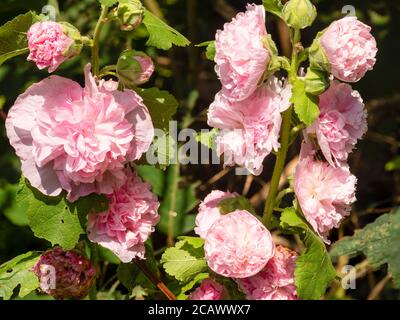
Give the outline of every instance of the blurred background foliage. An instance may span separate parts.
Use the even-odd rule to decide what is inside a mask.
[[[379,52],[374,70],[369,72],[355,87],[364,99],[369,115],[369,131],[350,158],[351,171],[358,177],[357,202],[350,216],[339,230],[332,235],[333,240],[349,235],[400,203],[400,90],[398,77],[400,73],[400,2],[392,0],[315,0],[319,15],[313,26],[303,32],[303,44],[308,46],[318,31],[324,29],[332,21],[343,16],[342,8],[349,5],[353,6],[359,19],[372,26],[372,32],[377,39]],[[214,64],[206,59],[202,48],[193,45],[214,39],[215,32],[240,11],[245,10],[246,0],[143,0],[144,4],[154,13],[165,20],[191,40],[192,45],[186,48],[174,48],[167,52],[144,46],[147,33],[146,29],[141,27],[129,33],[123,32],[113,23],[107,25],[103,31],[101,41],[101,65],[115,64],[119,54],[123,49],[132,48],[146,51],[155,61],[156,73],[146,86],[156,86],[170,91],[181,102],[176,117],[182,127],[190,127],[196,129],[207,128],[206,111],[220,85],[214,71]],[[264,173],[258,177],[235,175],[235,170],[217,165],[172,165],[165,171],[141,165],[138,169],[142,177],[153,184],[153,189],[162,202],[160,213],[162,217],[153,241],[156,256],[174,242],[175,236],[192,232],[198,202],[212,189],[236,191],[248,197],[256,208],[261,209],[268,190],[268,182],[272,174],[273,156],[266,158]],[[47,71],[40,71],[22,55],[0,66],[0,263],[29,250],[42,250],[50,246],[47,242],[34,237],[27,225],[27,221],[23,208],[16,209],[15,198],[20,171],[20,164],[8,142],[5,131],[4,122],[7,112],[19,94],[32,84],[48,76]],[[58,19],[72,23],[84,34],[91,34],[99,14],[98,0],[37,0],[33,1],[17,0],[2,0],[0,4],[0,25],[16,16],[29,10],[34,10],[39,13],[46,4],[59,5]],[[385,270],[373,270],[365,268],[358,270],[357,289],[345,292],[333,287],[327,298],[368,298],[399,299],[400,295],[389,283],[377,291],[377,286],[385,276]],[[80,57],[63,64],[56,73],[83,83],[83,67],[89,60],[90,51],[85,48]],[[283,54],[289,52],[287,30],[275,17],[268,14],[267,27]],[[292,149],[285,171],[287,176],[292,174],[299,146]],[[276,240],[296,248],[296,239],[285,239],[276,233]],[[105,271],[104,287],[113,281],[107,278],[116,270],[111,267]],[[105,250],[101,256],[111,264],[116,260]],[[349,261],[339,261],[340,265],[363,263],[360,258]]]

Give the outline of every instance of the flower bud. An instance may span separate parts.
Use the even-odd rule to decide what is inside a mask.
[[[125,50],[120,56],[117,63],[117,73],[120,81],[123,85],[128,86],[135,86],[143,84],[149,80],[154,70],[154,65],[151,58],[144,53],[139,51],[131,50]]]
[[[140,0],[119,0],[117,11],[117,15],[119,20],[121,24],[121,30],[126,31],[130,31],[140,25],[143,19],[144,13],[144,8]]]
[[[41,69],[48,68],[49,73],[55,71],[61,63],[79,54],[82,48],[82,38],[78,30],[73,26],[65,22],[59,23],[51,21],[44,21],[33,24],[28,31],[27,35],[28,41],[28,46],[30,53],[27,60],[35,62],[38,68]]]
[[[283,9],[283,16],[288,25],[296,29],[303,29],[309,26],[311,26],[316,17],[317,14],[315,6],[312,4],[310,0],[289,0],[285,5]]]
[[[57,247],[44,253],[32,269],[32,270],[38,277],[40,281],[40,287],[42,291],[58,299],[71,298],[84,298],[89,292],[95,280],[96,271],[89,260],[85,258],[76,251],[75,250],[65,251],[59,247]]]

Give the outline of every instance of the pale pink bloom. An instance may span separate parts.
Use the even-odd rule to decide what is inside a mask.
[[[233,212],[222,216],[210,227],[206,236],[204,248],[205,252],[205,257],[211,270],[218,274],[226,277],[239,278],[244,278],[252,276],[258,273],[267,263],[274,254],[275,247],[270,233],[258,219],[248,212],[244,210],[237,210]]]
[[[152,59],[148,56],[142,56],[138,55],[133,58],[136,59],[140,65],[141,71],[136,81],[136,84],[142,84],[148,81],[153,73],[154,71],[154,65]]]
[[[27,59],[36,63],[37,67],[40,69],[48,68],[48,73],[55,71],[61,63],[65,61],[68,57],[68,51],[71,45],[74,41],[64,33],[62,25],[56,22],[50,21],[45,21],[43,22],[38,22],[32,25],[28,31],[27,35],[28,39],[28,45],[30,53]]]
[[[216,282],[210,279],[206,279],[204,280],[203,280],[200,286],[190,295],[188,299],[191,300],[222,300],[223,297],[225,293],[225,289],[223,286]]]
[[[377,53],[376,41],[370,32],[371,28],[367,25],[357,20],[357,17],[345,17],[332,23],[323,34],[320,39],[320,43],[328,59],[331,66],[331,73],[337,78],[346,82],[357,82],[363,77],[368,70],[372,70],[376,61],[375,57]]]
[[[85,67],[86,85],[84,89],[77,83],[71,80],[56,76],[51,76],[32,86],[23,94],[19,96],[9,113],[6,121],[7,135],[22,163],[22,172],[32,185],[46,195],[57,196],[64,188],[68,193],[68,199],[72,201],[92,193],[110,194],[117,187],[125,182],[124,164],[139,159],[143,153],[147,151],[151,143],[154,132],[153,126],[149,113],[140,96],[131,90],[119,91],[109,91],[116,84],[102,82],[101,87],[97,86],[95,80],[90,73],[90,64]]]
[[[75,250],[65,251],[59,247],[49,250],[42,254],[32,270],[39,277],[40,286],[41,290],[57,299],[72,298],[84,298],[88,294],[96,279],[96,270],[91,263],[91,261],[85,258]],[[50,277],[54,275],[54,279]]]
[[[252,277],[240,279],[235,279],[241,289],[246,295],[248,300],[297,300],[297,296],[294,276],[295,264],[297,257],[297,253],[282,246],[278,245],[276,248],[274,256],[270,259],[266,266],[258,273]]]
[[[320,96],[319,106],[320,112],[319,118],[306,130],[308,134],[316,135],[320,148],[325,158],[331,165],[338,166],[347,160],[349,154],[353,149],[358,140],[364,135],[367,130],[367,114],[362,100],[358,92],[352,89],[350,85],[336,81],[332,81],[329,89]]]
[[[290,106],[291,86],[283,84],[274,77],[271,77],[266,84],[261,85],[249,98],[239,102],[231,103],[220,92],[216,94],[214,102],[210,106],[208,113],[208,124],[212,127],[220,129],[219,134],[216,139],[217,147],[217,153],[220,157],[224,153],[224,165],[232,165],[236,164],[246,168],[253,174],[258,175],[262,172],[263,166],[263,159],[273,151],[277,151],[280,146],[278,141],[282,119],[281,112],[285,110]]]
[[[234,193],[226,192],[215,190],[208,194],[205,198],[200,204],[198,213],[196,217],[196,226],[194,229],[195,233],[199,235],[202,238],[206,238],[207,232],[214,222],[220,218],[221,214],[218,206],[221,201],[225,199],[234,197],[237,195]]]
[[[262,39],[267,33],[265,25],[265,11],[262,5],[248,4],[246,12],[240,13],[229,23],[225,24],[223,30],[217,30],[215,45],[216,50],[215,59],[216,65],[215,69],[219,77],[223,87],[221,93],[225,98],[234,101],[239,101],[245,99],[253,93],[262,79],[263,75],[267,68],[270,58],[270,54],[263,44]]]
[[[130,169],[126,169],[127,179],[123,186],[115,190],[113,194],[109,195],[110,203],[109,208],[106,212],[89,214],[87,228],[89,240],[111,250],[122,262],[127,263],[136,258],[144,259],[145,249],[144,243],[154,231],[154,226],[159,222],[159,216],[157,212],[159,205],[156,195],[151,192],[151,188],[149,183],[145,183],[134,173]]]
[[[340,167],[334,167],[325,162],[314,159],[314,151],[311,150],[308,144],[303,143],[303,148],[301,157],[294,174],[294,190],[300,206],[305,217],[310,224],[326,243],[330,243],[327,237],[331,229],[338,228],[343,218],[349,215],[351,208],[351,204],[356,201],[355,192],[357,178],[350,173],[349,168],[344,165]]]

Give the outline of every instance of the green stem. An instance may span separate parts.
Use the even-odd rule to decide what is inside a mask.
[[[292,105],[283,113],[283,117],[280,136],[280,142],[281,146],[278,151],[276,160],[265,205],[264,212],[262,220],[265,226],[267,225],[271,219],[272,214],[274,210],[280,180],[284,167],[290,142],[291,120],[293,109]],[[297,72],[299,65],[298,58],[297,45],[300,41],[300,30],[296,29],[294,32],[292,39],[292,53],[291,66],[288,77],[290,83],[294,83],[297,78]]]
[[[99,270],[99,257],[97,245],[94,243],[89,242],[90,250],[90,258],[92,262],[93,265],[98,272]],[[96,281],[90,291],[89,296],[90,300],[96,300],[97,298],[97,286]]]
[[[93,38],[92,55],[92,63],[93,73],[96,77],[99,73],[99,44],[100,34],[103,26],[105,22],[105,19],[108,13],[108,7],[102,5],[101,8],[101,13],[96,25],[94,32]]]
[[[176,194],[178,190],[178,186],[180,173],[180,168],[179,163],[175,164],[172,164],[168,170],[172,170],[172,183],[170,186],[170,201],[171,201],[169,210],[168,215],[168,226],[167,243],[168,247],[172,247],[174,244],[174,220],[176,216]]]

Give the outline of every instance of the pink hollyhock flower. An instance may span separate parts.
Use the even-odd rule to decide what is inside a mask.
[[[208,113],[208,124],[221,130],[216,140],[217,146],[217,153],[220,157],[224,153],[224,165],[232,165],[236,164],[246,168],[253,174],[258,175],[262,172],[264,159],[273,150],[277,151],[281,145],[278,143],[282,118],[280,113],[290,107],[291,85],[284,85],[274,77],[271,77],[267,83],[259,87],[251,96],[244,100],[236,103],[231,103],[226,99],[221,92],[217,93],[214,101],[210,106]]]
[[[218,207],[220,202],[225,199],[234,197],[237,195],[234,193],[226,192],[215,190],[208,194],[205,198],[200,204],[199,208],[199,212],[196,217],[196,226],[194,229],[195,233],[199,235],[202,238],[206,238],[207,233],[212,224],[221,217],[221,214]]]
[[[345,216],[349,215],[352,203],[356,200],[355,194],[356,182],[356,177],[351,174],[347,166],[337,167],[330,166],[328,163],[320,161],[314,159],[313,151],[309,152],[305,150],[310,146],[303,143],[301,157],[294,174],[294,189],[297,199],[305,217],[310,224],[326,243],[331,243],[327,239],[329,231],[333,228],[338,228],[341,222]]]
[[[241,289],[246,295],[249,300],[297,300],[297,296],[294,278],[295,262],[297,258],[297,253],[279,245],[276,248],[274,256],[270,259],[265,267],[258,273],[252,277],[240,279],[235,279]]]
[[[144,259],[145,250],[144,243],[154,231],[154,226],[159,222],[159,216],[157,212],[159,205],[156,195],[151,192],[150,184],[144,182],[134,173],[130,169],[126,169],[125,173],[127,177],[126,181],[123,186],[115,190],[113,194],[109,195],[110,203],[109,208],[106,212],[89,214],[87,228],[89,240],[109,249],[118,256],[121,261],[125,263],[129,262],[134,258],[139,258]]]
[[[204,248],[205,250],[205,257],[211,270],[218,274],[226,277],[239,278],[244,278],[252,276],[258,273],[267,263],[274,254],[274,244],[270,233],[258,219],[248,212],[244,210],[236,210],[234,212],[221,216],[210,228],[206,236]]]
[[[225,293],[225,289],[223,286],[216,282],[210,279],[205,279],[197,289],[190,295],[188,299],[191,300],[222,300],[223,297]]]
[[[321,95],[319,104],[320,112],[319,118],[306,130],[308,134],[316,135],[317,140],[322,152],[326,159],[331,165],[338,166],[347,160],[349,154],[353,149],[358,140],[362,137],[367,130],[367,114],[362,100],[358,92],[352,89],[350,85],[336,81],[332,81],[329,89]]]
[[[216,65],[215,69],[221,81],[223,87],[221,93],[225,98],[234,101],[239,101],[245,99],[253,93],[262,78],[270,59],[269,51],[263,45],[262,39],[267,33],[265,25],[265,11],[262,5],[248,4],[246,13],[240,13],[229,23],[225,24],[223,30],[218,30],[216,34],[215,48],[216,50],[215,59]]]
[[[22,172],[32,185],[46,195],[57,196],[64,188],[68,193],[68,199],[72,201],[92,193],[111,194],[116,187],[123,185],[125,179],[124,164],[139,159],[143,153],[147,151],[152,141],[154,130],[149,113],[140,96],[130,90],[112,92],[113,84],[103,82],[99,88],[90,72],[90,64],[85,67],[86,83],[84,90],[77,82],[57,76],[51,76],[32,86],[19,97],[9,112],[6,122],[7,135],[22,163]]]
[[[370,34],[371,28],[363,23],[358,21],[356,17],[345,17],[332,23],[323,34],[320,39],[320,43],[328,59],[331,66],[331,73],[337,78],[346,82],[357,82],[363,77],[368,70],[372,70],[376,61],[375,57],[377,53],[376,39]]]
[[[65,251],[59,247],[57,247],[42,254],[38,261],[32,269],[32,270],[38,277],[40,281],[40,287],[42,291],[58,299],[69,298],[84,298],[89,292],[95,281],[96,275],[96,270],[92,265],[90,260],[86,259],[75,250]]]
[[[74,40],[69,37],[63,30],[63,26],[57,22],[49,21],[39,22],[32,25],[28,31],[27,35],[28,39],[28,45],[30,53],[27,59],[36,63],[37,67],[40,69],[48,68],[49,73],[55,71],[61,63],[70,57],[69,48],[73,44]]]

